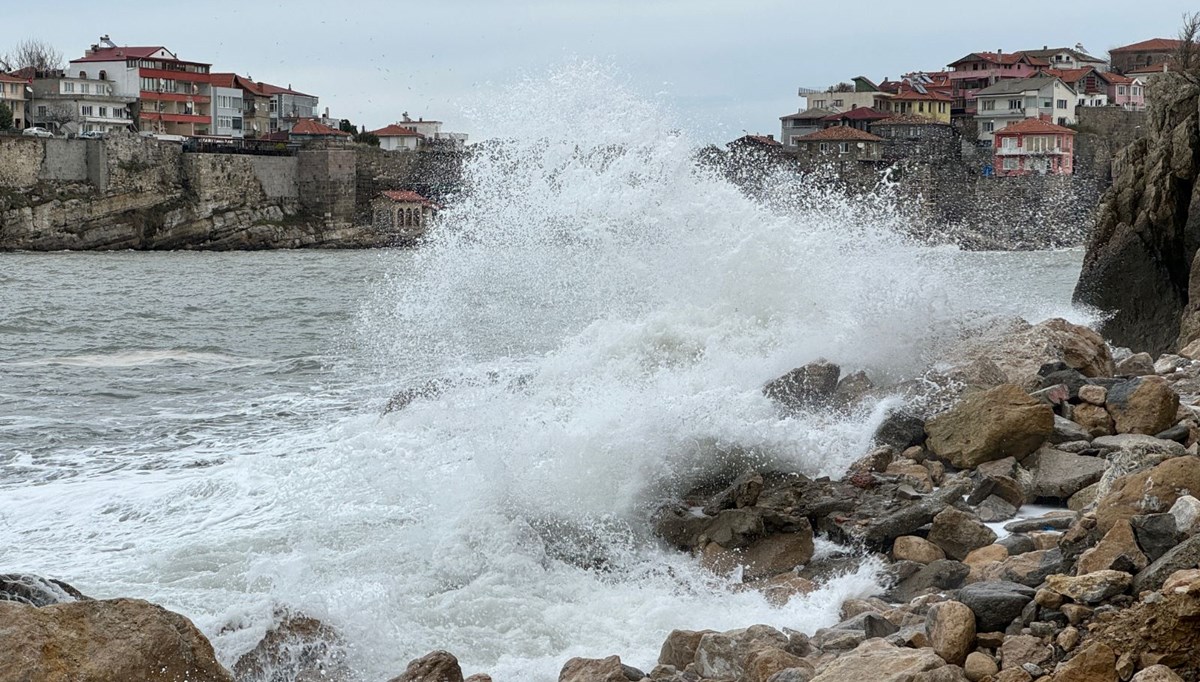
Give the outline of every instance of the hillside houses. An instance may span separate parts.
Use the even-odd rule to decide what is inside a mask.
[[[877,82],[862,74],[822,91],[802,88],[803,107],[780,118],[780,140],[785,151],[805,163],[834,155],[840,160],[893,162],[910,158],[933,164],[948,158],[958,159],[972,147],[980,150],[969,155],[983,165],[985,174],[1000,177],[1028,174],[1073,174],[1073,144],[1066,134],[1080,121],[1080,109],[1107,109],[1133,113],[1146,110],[1146,80],[1171,68],[1180,41],[1158,38],[1111,49],[1110,58],[1091,54],[1081,45],[1010,51],[1001,49],[973,52],[948,62],[944,71],[910,71],[900,77]],[[826,131],[837,126],[869,134],[878,154],[862,154],[834,139],[842,133]],[[1042,150],[1050,136],[1058,142],[1051,152]],[[1036,153],[1025,153],[1027,139],[1031,145],[1042,145]],[[995,150],[1000,143],[1007,145],[1001,153]]]

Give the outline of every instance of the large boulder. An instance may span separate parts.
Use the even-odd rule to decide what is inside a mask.
[[[993,632],[1004,631],[1011,622],[1020,615],[1023,610],[1033,599],[1036,593],[1033,588],[1007,581],[990,581],[971,584],[959,589],[958,600],[970,608],[975,615],[977,632]]]
[[[818,670],[818,674],[811,682],[844,682],[848,680],[870,680],[874,682],[909,682],[917,674],[943,667],[947,663],[930,649],[914,649],[898,647],[881,639],[873,639],[865,642],[853,650],[830,662]]]
[[[79,590],[62,581],[29,574],[0,574],[0,601],[12,601],[38,607],[87,599]]]
[[[662,665],[668,665],[681,670],[693,662],[701,640],[705,634],[718,634],[714,631],[708,630],[697,631],[681,630],[673,630],[664,641],[659,654],[658,663]]]
[[[1169,459],[1152,468],[1127,475],[1114,481],[1108,494],[1098,500],[1095,513],[1099,530],[1106,533],[1120,520],[1143,514],[1167,512],[1179,497],[1200,491],[1200,457],[1187,456]]]
[[[948,557],[962,561],[972,550],[992,544],[997,538],[997,534],[971,514],[952,507],[948,507],[933,517],[933,523],[928,537],[929,541],[943,550]]]
[[[1083,552],[1076,563],[1076,572],[1080,575],[1105,570],[1115,570],[1133,573],[1146,567],[1149,561],[1138,545],[1134,530],[1129,520],[1122,519],[1116,522],[1096,546]]]
[[[1017,385],[1005,384],[986,391],[967,395],[953,408],[927,422],[928,446],[933,453],[961,469],[971,469],[983,463],[1011,457],[1021,460],[1038,449],[1053,432],[1054,414],[1051,407],[1030,396]]]
[[[1179,570],[1194,568],[1200,564],[1200,536],[1194,536],[1185,540],[1148,565],[1135,576],[1133,583],[1134,594],[1142,591],[1159,589],[1171,574]]]
[[[389,682],[464,682],[463,675],[457,658],[448,652],[438,650],[409,662],[404,673]],[[593,682],[588,678],[577,678],[580,682]],[[596,682],[609,682],[605,678],[596,678]],[[571,659],[575,662],[582,659]],[[623,678],[618,682],[625,682]],[[321,679],[317,676],[314,680]]]
[[[1124,571],[1102,570],[1078,576],[1054,575],[1047,578],[1046,583],[1048,588],[1079,603],[1096,604],[1125,592],[1132,585],[1133,577]]]
[[[1106,377],[1114,375],[1115,367],[1111,352],[1101,335],[1088,328],[1056,318],[1033,325],[1018,321],[1016,328],[999,337],[984,340],[972,353],[975,358],[991,361],[1008,381],[1029,390],[1037,388],[1040,383],[1039,370],[1047,364],[1061,362],[1066,368],[1076,370],[1086,377]]]
[[[1117,433],[1154,435],[1163,432],[1175,423],[1179,405],[1179,395],[1160,377],[1154,377],[1138,377],[1126,380],[1112,386],[1107,395],[1106,409],[1113,419]]]
[[[602,659],[571,658],[561,670],[559,676],[559,682],[630,682],[643,679],[644,675],[632,668],[623,664],[618,656],[612,656]],[[435,678],[430,678],[427,682],[443,682]],[[446,682],[458,682],[448,678]],[[458,680],[462,680],[460,672]]]
[[[1112,648],[1103,643],[1097,642],[1087,645],[1079,651],[1057,671],[1054,677],[1054,682],[1118,682],[1118,677],[1116,669],[1117,657]]]
[[[1024,466],[1032,472],[1032,479],[1029,485],[1029,493],[1036,498],[1068,498],[1089,485],[1098,482],[1108,467],[1108,462],[1100,458],[1068,453],[1048,447],[1042,447],[1024,462]]]
[[[232,671],[239,680],[253,679],[257,682],[334,682],[351,679],[352,675],[348,667],[338,634],[334,629],[319,620],[300,614],[281,611],[275,614],[278,623],[269,630],[255,648],[238,659]]]
[[[976,630],[975,617],[971,609],[960,602],[954,601],[934,603],[927,615],[925,629],[930,645],[937,654],[950,664],[962,665],[970,652],[974,651]]]
[[[152,680],[164,682],[233,682],[234,677],[217,662],[211,644],[187,618],[145,601],[133,599],[83,600],[38,607],[13,601],[0,601],[0,682],[124,682],[132,680]]]
[[[1187,344],[1198,335],[1190,323],[1193,305],[1200,301],[1200,296],[1190,295],[1190,272],[1200,239],[1200,197],[1196,188],[1196,159],[1200,158],[1200,142],[1196,142],[1197,109],[1200,87],[1183,73],[1160,74],[1147,89],[1155,102],[1144,136],[1118,153],[1113,165],[1113,183],[1101,203],[1074,296],[1075,301],[1111,313],[1099,331],[1116,345],[1147,350],[1157,355]]]
[[[809,410],[828,406],[837,387],[841,371],[838,365],[821,359],[793,370],[765,384],[763,388],[764,394],[790,410]]]

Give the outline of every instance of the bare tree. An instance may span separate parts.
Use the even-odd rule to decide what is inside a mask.
[[[1180,71],[1188,74],[1200,75],[1200,46],[1196,45],[1200,37],[1200,12],[1183,14],[1183,24],[1178,34],[1179,44],[1176,50],[1175,59]]]
[[[0,59],[7,64],[10,69],[15,70],[29,67],[42,72],[57,70],[63,68],[63,53],[48,42],[37,39],[27,39],[16,45],[11,52]]]
[[[74,107],[66,104],[60,104],[56,105],[48,105],[44,113],[36,113],[34,117],[35,123],[56,131],[61,130],[65,125],[73,123],[78,124],[83,120]]]

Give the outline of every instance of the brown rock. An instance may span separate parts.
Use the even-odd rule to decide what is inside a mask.
[[[947,556],[960,561],[966,557],[970,551],[992,544],[998,538],[993,531],[971,514],[959,510],[953,507],[947,507],[934,517],[928,540],[943,550]]]
[[[1134,578],[1130,574],[1113,570],[1102,570],[1079,576],[1053,575],[1046,579],[1047,587],[1079,603],[1096,604],[1128,590]]]
[[[772,606],[781,607],[787,604],[793,597],[812,593],[818,589],[818,585],[814,582],[793,573],[784,573],[753,585],[754,589],[760,592]]]
[[[767,682],[774,674],[787,669],[804,669],[811,674],[815,671],[812,663],[805,659],[798,657],[776,648],[764,648],[751,653],[746,657],[745,670],[740,682]]]
[[[910,461],[901,460],[890,464],[886,469],[885,473],[899,477],[902,482],[906,482],[913,486],[917,491],[927,493],[933,490],[934,484],[928,468],[925,465]]]
[[[564,665],[559,675],[559,682],[630,682],[619,657],[614,655],[603,659],[572,658]],[[440,680],[431,680],[428,682],[440,682]],[[461,674],[457,680],[461,680]]]
[[[995,676],[999,671],[999,667],[991,657],[981,652],[973,652],[968,655],[964,664],[964,669],[966,677],[972,682],[977,682]]]
[[[472,675],[465,678],[464,682],[493,682],[493,681],[490,675],[482,673],[478,673]]]
[[[1183,682],[1183,679],[1173,672],[1171,669],[1164,665],[1157,664],[1144,669],[1133,676],[1132,682]]]
[[[1005,384],[989,390],[966,396],[953,408],[927,422],[928,446],[932,452],[960,469],[970,469],[982,463],[1010,457],[1022,459],[1040,447],[1053,431],[1053,409],[1037,400],[1015,385]]]
[[[1154,435],[1168,429],[1174,424],[1179,405],[1179,397],[1161,377],[1137,377],[1114,385],[1108,392],[1106,406],[1113,418],[1117,433],[1126,433]]]
[[[1200,490],[1200,458],[1193,456],[1169,458],[1151,469],[1139,471],[1120,477],[1114,481],[1108,494],[1097,502],[1096,516],[1099,529],[1106,533],[1119,521],[1136,515],[1168,511],[1179,497]]]
[[[1102,386],[1090,385],[1085,385],[1079,388],[1078,397],[1084,402],[1092,405],[1101,406],[1105,404],[1107,396],[1107,389]]]
[[[892,553],[893,559],[914,561],[923,564],[928,564],[934,561],[947,558],[944,551],[935,544],[917,536],[902,536],[895,539]]]
[[[1118,682],[1116,667],[1116,657],[1112,648],[1102,643],[1093,643],[1085,646],[1059,669],[1053,678],[1055,682]]]
[[[1079,643],[1081,636],[1080,632],[1075,626],[1068,626],[1061,631],[1056,637],[1055,643],[1064,651],[1072,651]]]
[[[963,560],[968,566],[974,567],[1002,561],[1009,557],[1008,549],[1002,545],[996,544],[992,544],[972,550]]]
[[[1079,604],[1067,603],[1063,603],[1059,609],[1067,618],[1070,625],[1079,625],[1084,623],[1093,615],[1093,609]]]
[[[126,682],[132,680],[152,680],[164,682],[233,682],[234,677],[217,662],[211,645],[187,618],[142,600],[117,599],[77,601],[39,607],[0,600],[0,682]]]
[[[696,652],[702,637],[707,634],[716,634],[711,630],[692,631],[684,630],[673,630],[667,637],[660,650],[658,661],[659,665],[669,665],[681,670],[694,661]]]
[[[1053,658],[1053,649],[1040,638],[1029,635],[1019,635],[1006,638],[1000,649],[1001,669],[1006,670],[1022,667],[1026,663],[1042,666]]]
[[[995,676],[993,682],[1033,682],[1032,676],[1021,668],[1011,668],[1002,671]]]
[[[744,567],[744,580],[755,580],[774,576],[808,563],[812,558],[814,549],[812,528],[805,518],[794,524],[797,531],[786,533],[774,533],[753,542],[742,554],[741,562]]]
[[[1185,569],[1176,571],[1169,576],[1164,582],[1161,588],[1163,592],[1180,592],[1184,593],[1200,591],[1200,569]]]
[[[1085,403],[1075,406],[1072,411],[1071,418],[1085,430],[1091,438],[1111,435],[1115,433],[1115,425],[1111,416],[1103,406]]]
[[[409,662],[404,673],[389,682],[464,682],[463,674],[456,658],[451,654],[445,651],[435,651]],[[592,682],[586,678],[578,678],[580,682]]]
[[[881,639],[872,639],[861,644],[853,650],[824,665],[812,682],[845,682],[849,680],[870,680],[874,682],[907,682],[919,673],[939,668],[945,665],[944,661],[929,649],[911,649],[897,647]]]
[[[1112,569],[1132,573],[1140,570],[1148,565],[1149,561],[1139,547],[1132,526],[1128,520],[1122,519],[1117,521],[1109,531],[1096,546],[1086,551],[1080,556],[1076,565],[1077,575]]]
[[[351,677],[337,632],[319,620],[299,614],[280,612],[275,615],[279,623],[268,631],[256,647],[238,659],[232,670],[236,678],[245,679],[286,682],[325,682],[331,680],[347,679]]]
[[[764,394],[790,410],[804,410],[817,408],[827,405],[836,390],[840,375],[840,366],[821,359],[795,369],[786,374],[767,383],[763,388]]]
[[[947,601],[934,604],[928,611],[925,627],[925,631],[933,651],[950,664],[962,665],[975,646],[975,616],[969,607],[957,601]]]

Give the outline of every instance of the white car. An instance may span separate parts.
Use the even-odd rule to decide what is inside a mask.
[[[34,126],[36,127],[30,127],[23,130],[22,134],[26,136],[32,136],[42,138],[52,138],[53,134],[49,131],[43,128]]]

